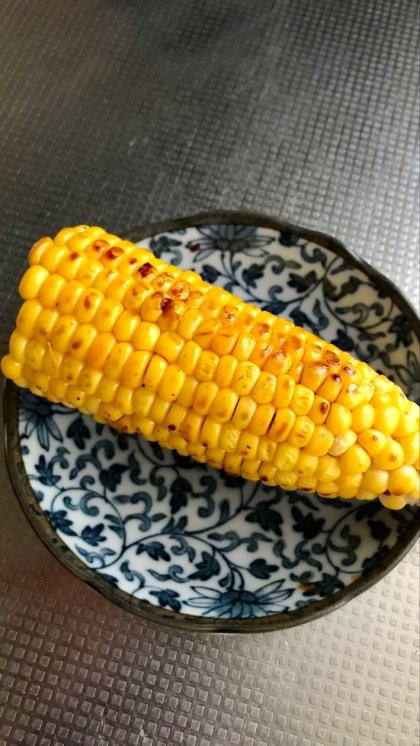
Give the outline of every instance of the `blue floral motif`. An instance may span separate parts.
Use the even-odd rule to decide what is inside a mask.
[[[122,434],[76,411],[37,397],[25,390],[20,397],[20,433],[23,458],[33,490],[51,526],[81,560],[108,582],[134,596],[173,611],[219,618],[251,618],[298,609],[336,593],[383,559],[409,524],[415,511],[411,506],[397,512],[385,510],[378,501],[363,503],[352,500],[329,500],[298,492],[287,492],[220,473],[139,438]],[[216,225],[171,232],[142,241],[164,259],[183,268],[195,268],[207,282],[220,284],[246,301],[288,317],[388,373],[414,399],[420,400],[420,375],[418,345],[405,318],[390,298],[386,298],[362,272],[329,251],[288,233],[248,226]]]

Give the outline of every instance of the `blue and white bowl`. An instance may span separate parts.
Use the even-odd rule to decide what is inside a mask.
[[[216,631],[253,632],[298,625],[329,612],[375,583],[404,556],[420,532],[420,513],[411,505],[400,511],[387,511],[378,501],[330,500],[233,478],[134,436],[126,436],[75,411],[36,397],[9,384],[5,401],[9,470],[22,507],[43,540],[65,566],[116,603],[148,618],[178,627]],[[420,401],[419,322],[414,310],[394,285],[332,238],[255,214],[219,212],[133,229],[124,235],[172,264],[198,271],[207,282],[225,287],[248,302],[292,320],[368,362],[400,384],[410,398]]]

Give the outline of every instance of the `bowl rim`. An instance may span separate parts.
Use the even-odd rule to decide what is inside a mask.
[[[371,587],[394,569],[412,547],[420,535],[420,509],[416,511],[408,527],[386,556],[356,580],[328,597],[292,611],[257,617],[241,619],[202,617],[166,609],[135,597],[105,580],[101,575],[81,561],[52,528],[32,490],[23,460],[17,424],[19,411],[19,388],[8,379],[4,390],[5,449],[7,467],[12,484],[22,510],[32,527],[49,550],[62,565],[91,588],[116,605],[153,623],[158,623],[180,630],[218,633],[251,634],[286,629],[316,620],[336,610]],[[229,210],[208,211],[181,218],[145,224],[120,233],[121,238],[135,242],[160,234],[185,228],[219,224],[251,225],[291,233],[299,238],[303,238],[331,251],[362,271],[391,298],[408,319],[417,338],[420,343],[420,319],[414,307],[394,283],[335,238],[312,229],[300,227],[258,212]]]

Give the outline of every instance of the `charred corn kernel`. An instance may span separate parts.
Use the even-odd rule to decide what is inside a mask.
[[[120,385],[120,381],[103,375],[97,388],[96,394],[101,401],[108,403],[114,402],[118,389]]]
[[[103,294],[98,290],[94,288],[91,288],[81,295],[76,304],[74,310],[74,314],[77,320],[81,323],[88,323],[92,322],[103,300]]]
[[[301,450],[295,465],[295,470],[300,477],[305,478],[312,477],[315,473],[317,469],[319,461],[318,457],[309,454],[302,450]]]
[[[237,447],[237,453],[241,455],[244,459],[255,459],[257,455],[258,449],[259,440],[258,436],[254,435],[249,429],[244,429],[241,433]]]
[[[260,480],[269,486],[273,486],[276,485],[276,479],[277,471],[275,467],[271,464],[266,462],[262,462],[262,464],[260,460],[260,466],[258,471]]]
[[[186,378],[186,376],[184,372],[177,363],[173,363],[168,366],[159,385],[158,393],[160,397],[166,401],[173,402],[177,397],[181,389]]]
[[[131,341],[135,348],[149,349],[147,346],[148,335],[144,335],[146,343],[145,347],[142,341],[136,336],[138,344],[135,343],[133,339],[136,331],[140,324],[139,315],[132,311],[124,310],[114,325],[113,332],[118,342],[127,342]],[[157,328],[158,333],[160,334],[160,332]]]
[[[60,317],[60,314],[52,308],[46,308],[38,316],[34,327],[33,334],[36,339],[43,344],[45,344],[47,339],[50,337],[52,330]]]
[[[123,342],[115,345],[108,358],[104,366],[104,374],[109,377],[120,380],[122,373],[124,367],[133,352],[133,348],[131,344]]]
[[[272,462],[275,453],[277,448],[277,443],[273,441],[270,437],[266,436],[261,436],[259,439],[258,452],[257,456],[260,461],[267,462]]]
[[[256,341],[254,337],[244,332],[241,332],[232,351],[232,355],[237,358],[239,362],[243,361],[247,361],[251,355],[256,343]]]
[[[82,265],[87,261],[87,257],[84,251],[80,250],[71,250],[58,264],[56,268],[57,273],[63,276],[68,281],[74,280],[81,269]]]
[[[43,267],[39,265],[33,265],[25,273],[19,285],[19,293],[24,300],[36,299],[39,295],[43,285],[50,276],[50,273]]]
[[[361,488],[366,491],[373,493],[377,495],[384,493],[388,488],[388,482],[390,473],[387,470],[379,469],[371,465],[364,473],[361,485]]]
[[[238,403],[232,418],[232,422],[234,426],[243,429],[248,428],[257,408],[256,402],[249,396],[240,396]]]
[[[222,326],[213,339],[210,346],[212,350],[220,356],[231,354],[239,338],[239,331],[236,327]]]
[[[42,370],[43,365],[42,364],[44,353],[45,355],[46,346],[45,342],[39,342],[37,339],[33,338],[28,341],[25,350],[25,363],[29,366],[34,370]]]
[[[130,311],[124,311],[122,315],[119,318],[114,328],[114,334],[116,334],[118,325],[125,314],[130,314],[133,316],[137,317],[137,323],[134,327],[134,321],[133,323],[127,315],[123,321],[123,325],[130,323],[134,328],[131,341],[135,349],[152,352],[157,351],[156,346],[161,337],[161,332],[158,326],[152,322],[142,321],[138,322],[138,315]],[[171,341],[171,338],[166,338],[167,340]]]
[[[316,491],[320,497],[329,498],[333,498],[338,496],[339,489],[337,483],[332,481],[322,481],[318,480]]]
[[[325,423],[330,411],[330,403],[325,399],[318,395],[315,394],[313,403],[311,408],[309,412],[309,416],[316,425]]]
[[[288,437],[296,420],[296,416],[292,410],[288,408],[278,409],[268,432],[269,437],[275,442],[278,443],[285,441]]]
[[[352,420],[351,426],[353,430],[357,433],[364,431],[373,427],[375,418],[375,411],[373,407],[369,404],[361,404],[353,410],[351,414]]]
[[[339,435],[335,436],[334,441],[328,452],[331,456],[338,457],[342,455],[352,446],[357,442],[357,435],[353,430],[349,430]]]
[[[273,351],[266,361],[263,369],[273,374],[278,377],[288,372],[292,365],[292,359],[288,352],[282,348]]]
[[[352,414],[348,408],[338,403],[334,402],[331,406],[329,415],[326,420],[326,425],[331,432],[336,436],[346,432],[352,426]]]
[[[1,362],[1,369],[4,375],[8,378],[15,380],[21,377],[23,372],[23,364],[18,362],[9,354],[5,355]]]
[[[217,448],[219,444],[220,435],[221,433],[222,425],[214,420],[210,415],[207,415],[204,420],[201,430],[200,435],[200,443],[207,448]]]
[[[136,432],[144,437],[149,438],[153,433],[155,426],[155,422],[147,417],[141,417],[137,415],[132,415],[132,423],[134,428]]]
[[[295,489],[298,480],[298,476],[295,471],[281,472],[277,471],[276,479],[279,486],[283,489],[287,490],[291,490]]]
[[[167,296],[160,292],[151,293],[147,292],[147,296],[141,305],[141,316],[144,321],[148,321],[156,324],[170,300]],[[135,292],[137,287],[137,283],[129,292],[127,296]],[[141,288],[138,289],[141,293]]]
[[[63,246],[57,246],[53,243],[44,253],[40,262],[41,265],[51,273],[55,272],[57,268],[59,263],[70,253],[67,247]]]
[[[190,409],[182,423],[180,430],[180,433],[187,443],[200,443],[200,433],[204,420],[204,416],[198,414],[192,409]],[[199,453],[202,455],[203,451]]]
[[[181,350],[179,356],[178,363],[182,369],[183,369],[187,376],[192,376],[194,372],[199,359],[202,354],[202,350],[196,343],[191,340],[189,340],[184,346]]]
[[[168,367],[167,361],[159,355],[153,354],[152,358],[145,372],[142,386],[152,391],[157,391]]]
[[[420,428],[419,407],[415,402],[409,402],[406,413],[401,414],[399,422],[392,434],[394,438],[401,438],[412,433],[419,432]]]
[[[398,441],[402,448],[404,452],[405,460],[405,464],[414,465],[417,461],[419,457],[420,445],[420,435],[418,431],[402,438],[398,439]],[[15,359],[18,359],[15,354]]]
[[[156,291],[161,292],[166,292],[170,289],[174,282],[174,277],[171,273],[167,272],[162,272],[164,273],[160,273],[151,280],[151,283]]]
[[[357,438],[359,443],[367,452],[372,459],[379,454],[383,449],[387,441],[387,439],[385,435],[377,430],[373,429],[369,429],[360,433]]]
[[[161,332],[176,332],[181,318],[185,310],[185,305],[181,302],[173,302],[164,308],[157,322]]]
[[[82,370],[84,366],[82,361],[77,360],[73,357],[69,355],[64,355],[60,365],[59,376],[62,380],[66,381],[68,384],[75,385],[78,381]]]
[[[262,369],[273,351],[273,346],[270,342],[262,340],[258,340],[249,358],[249,361],[257,365]]]
[[[298,448],[293,446],[288,443],[280,443],[277,448],[275,454],[273,461],[273,464],[278,471],[285,472],[291,470],[298,462],[300,452]]]
[[[319,392],[320,387],[324,384],[328,377],[329,371],[329,367],[323,362],[317,361],[313,361],[305,364],[301,379],[301,384],[315,393],[319,393],[322,397],[323,395],[327,400],[331,401],[328,396]]]
[[[154,400],[156,395],[155,393],[146,389],[142,388],[134,389],[133,400],[133,405],[134,413],[140,417],[148,417]]]
[[[81,388],[85,391],[87,395],[96,395],[100,382],[103,376],[102,372],[90,367],[85,365],[80,375],[79,380],[79,384]]]
[[[365,393],[363,387],[356,383],[350,383],[349,385],[345,384],[341,392],[337,398],[337,403],[342,405],[348,409],[353,410],[365,402]]]
[[[112,246],[105,250],[101,256],[101,260],[102,264],[106,267],[110,266],[117,267],[119,263],[126,255],[126,253],[124,249],[116,245]]]
[[[400,413],[398,409],[392,405],[390,406],[380,406],[374,410],[374,418],[373,427],[383,433],[385,436],[392,435],[398,425],[400,418]]]
[[[309,442],[315,430],[315,426],[310,418],[305,415],[297,417],[289,434],[287,440],[290,444],[299,448],[305,447]]]
[[[210,414],[215,421],[219,423],[225,423],[231,420],[239,398],[237,394],[231,389],[226,388],[218,391],[211,405]]]
[[[53,246],[53,240],[49,237],[44,237],[37,241],[32,247],[29,253],[28,261],[30,266],[34,265],[38,265],[41,261],[43,256],[48,249]]]
[[[352,446],[340,457],[339,462],[341,469],[348,474],[360,474],[366,471],[369,467],[371,463],[371,459],[368,453],[357,443]]]
[[[290,408],[294,411],[296,415],[304,415],[308,414],[312,407],[314,399],[314,392],[305,386],[298,384],[296,386],[292,400],[290,404]]]
[[[52,274],[45,282],[42,287],[39,294],[39,300],[44,308],[56,307],[59,301],[61,294],[66,286],[66,280],[58,274]]]
[[[215,374],[215,381],[220,388],[230,387],[236,370],[238,365],[237,359],[232,356],[228,355],[220,358]]]
[[[67,387],[68,387],[67,383],[58,378],[50,380],[50,392],[60,401],[64,400],[66,396]]]
[[[219,390],[219,388],[214,381],[204,381],[199,383],[196,392],[193,405],[193,408],[196,413],[201,415],[205,415],[209,414],[213,402]]]
[[[334,436],[328,428],[324,425],[317,425],[314,429],[313,434],[308,444],[305,446],[306,452],[312,455],[320,457],[327,454],[330,450],[334,442]]]
[[[319,481],[324,482],[334,482],[340,476],[341,472],[341,468],[337,458],[331,456],[327,454],[319,458],[318,465],[316,470],[315,475]]]
[[[278,377],[277,381],[275,394],[273,400],[273,404],[276,408],[289,407],[290,404],[293,398],[296,385],[294,380],[289,375],[285,374]]]
[[[238,365],[233,376],[231,387],[239,396],[244,396],[249,394],[252,390],[260,375],[260,369],[256,365],[246,361],[241,361]]]
[[[231,421],[222,425],[219,442],[219,446],[228,453],[236,451],[241,433],[242,432],[240,428],[234,426]]]
[[[396,469],[403,465],[404,461],[404,452],[401,445],[396,441],[390,438],[386,442],[382,450],[372,459],[374,466],[381,469],[392,470]]]
[[[182,337],[183,339],[187,341],[191,340],[202,323],[204,319],[203,314],[198,310],[194,308],[188,308],[185,313],[182,317],[179,323],[178,328],[178,332]]]
[[[356,497],[359,489],[362,482],[363,474],[347,474],[343,471],[339,478],[337,479],[338,491],[339,496],[343,498],[348,499]]]
[[[98,308],[94,317],[93,323],[99,332],[111,332],[117,320],[124,310],[122,305],[111,299],[106,298],[101,303]]]
[[[335,373],[327,376],[317,391],[318,395],[324,398],[331,403],[335,401],[339,395],[344,385],[344,380],[339,374]]]
[[[67,315],[73,313],[76,305],[77,301],[85,291],[85,287],[79,282],[74,280],[66,284],[59,296],[58,302],[56,304],[56,308],[61,315]]]
[[[85,360],[92,343],[98,334],[98,332],[94,325],[90,324],[81,324],[76,330],[72,337],[69,349],[71,355],[78,360]]]
[[[253,399],[259,404],[268,404],[273,400],[275,392],[276,392],[277,380],[275,376],[267,371],[261,371],[253,389],[252,392]]]
[[[221,326],[221,322],[214,318],[205,318],[204,320],[198,327],[192,338],[201,348],[203,350],[209,349],[213,339]]]
[[[24,364],[25,362],[25,350],[28,340],[25,336],[21,334],[15,329],[12,334],[9,343],[9,351],[11,356],[16,362]]]
[[[257,481],[259,478],[259,469],[261,465],[261,461],[257,459],[244,459],[241,468],[241,476],[249,480],[253,481]]]
[[[239,476],[241,472],[241,469],[243,461],[243,457],[236,453],[227,453],[225,458],[223,467],[225,472],[230,475],[235,476]]]
[[[195,369],[195,375],[199,381],[209,381],[214,379],[215,373],[218,365],[219,359],[218,355],[211,350],[204,350],[201,354],[197,362]]]
[[[164,332],[158,338],[155,349],[157,354],[159,354],[170,363],[175,363],[184,345],[184,341],[176,332]]]
[[[124,298],[123,304],[126,310],[139,311],[142,309],[142,316],[143,320],[152,321],[154,322],[159,316],[161,312],[160,305],[160,300],[156,309],[155,304],[152,303],[153,311],[152,318],[147,318],[144,312],[148,309],[144,305],[153,292],[153,287],[146,282],[147,281],[137,280],[134,285],[129,288]]]
[[[271,404],[260,404],[257,408],[250,423],[249,428],[252,433],[259,436],[266,435],[267,432],[276,413],[275,407]]]
[[[118,388],[114,402],[115,406],[125,415],[131,415],[134,413],[133,396],[133,389],[122,384]]]

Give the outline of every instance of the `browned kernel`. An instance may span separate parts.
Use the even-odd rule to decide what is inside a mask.
[[[169,292],[175,298],[179,300],[187,300],[189,296],[190,292],[190,288],[189,284],[185,281],[179,281],[173,285]]]
[[[104,258],[111,261],[116,259],[120,257],[121,255],[125,253],[123,249],[119,247],[115,246],[106,251],[104,255]]]
[[[151,264],[152,263],[146,262],[137,270],[137,274],[144,278],[150,277],[157,273],[157,272],[156,268]]]

